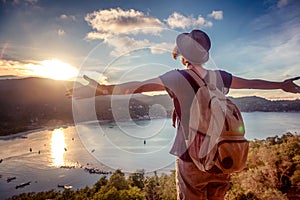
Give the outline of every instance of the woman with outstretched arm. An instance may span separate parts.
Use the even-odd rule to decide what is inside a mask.
[[[229,174],[217,174],[200,171],[195,165],[189,156],[185,142],[183,137],[184,133],[188,126],[189,112],[190,105],[195,93],[190,88],[189,82],[185,80],[179,70],[172,70],[160,76],[143,81],[135,81],[112,85],[104,85],[100,84],[86,76],[83,77],[90,83],[82,87],[69,90],[66,95],[77,99],[84,98],[88,98],[100,95],[122,95],[147,92],[160,91],[166,90],[170,96],[174,101],[176,113],[180,112],[181,115],[173,115],[173,118],[177,118],[177,126],[176,137],[173,146],[169,152],[176,156],[176,178],[178,199],[187,199],[191,200],[198,199],[214,199],[212,200],[224,199],[225,194],[229,187]],[[177,36],[176,45],[172,54],[173,58],[181,57],[181,63],[186,67],[185,71],[193,71],[207,83],[211,81],[208,74],[212,72],[217,74],[219,78],[217,79],[216,84],[221,91],[225,94],[229,93],[229,89],[252,89],[271,90],[280,89],[286,92],[295,93],[300,93],[300,87],[292,81],[300,79],[300,76],[279,82],[257,79],[247,79],[235,76],[228,72],[221,70],[217,70],[211,71],[204,68],[204,64],[209,60],[209,52],[211,45],[210,39],[206,33],[200,30],[194,30],[189,33],[183,33]]]

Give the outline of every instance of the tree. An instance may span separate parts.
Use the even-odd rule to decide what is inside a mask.
[[[175,200],[177,199],[176,183],[175,180],[175,170],[172,170],[171,175],[163,174],[159,177],[159,188],[158,192],[160,196],[162,199]]]
[[[154,172],[154,176],[147,176],[145,182],[144,189],[145,195],[147,200],[157,200],[161,199],[159,195],[159,186],[158,177],[156,172]]]
[[[128,181],[131,186],[133,187],[135,186],[139,188],[139,189],[143,189],[144,187],[144,183],[145,179],[144,174],[145,174],[145,170],[138,170],[134,173],[130,174],[129,178],[128,176]]]

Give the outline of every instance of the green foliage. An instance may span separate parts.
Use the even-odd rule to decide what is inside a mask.
[[[175,177],[175,170],[172,170],[171,174],[170,175],[164,174],[161,175],[158,182],[159,182],[159,188],[158,192],[161,199],[176,200],[177,198],[176,186]]]
[[[288,199],[287,196],[292,189],[299,186],[300,176],[300,136],[288,133],[279,138],[278,136],[270,137],[265,140],[256,140],[250,143],[250,150],[248,155],[247,166],[245,170],[239,173],[233,174],[231,176],[231,182],[232,186],[227,195],[227,199],[283,199],[281,200]],[[251,197],[245,197],[250,194],[253,196]]]
[[[145,183],[144,190],[147,200],[153,200],[160,199],[159,196],[159,183],[158,179],[159,179],[156,173],[156,171],[154,175],[155,176],[150,176],[146,177]]]
[[[144,174],[145,176],[145,171],[143,170],[137,170],[137,172],[130,174],[130,176],[128,178],[129,183],[131,186],[135,186],[141,189],[145,188],[144,187],[144,183],[145,179]]]
[[[129,186],[127,180],[126,181],[125,176],[123,172],[120,171],[122,170],[116,170],[112,175],[107,183],[104,187],[109,188],[109,189],[113,187],[114,187],[118,190],[125,190],[129,189]]]
[[[92,189],[92,193],[97,193],[101,188],[101,187],[106,185],[108,181],[106,177],[107,176],[104,176],[100,178],[94,185]]]

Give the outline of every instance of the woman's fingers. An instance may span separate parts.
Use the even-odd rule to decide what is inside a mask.
[[[82,86],[75,88],[70,89],[65,92],[65,96],[68,98],[81,99],[86,98],[90,98],[95,96],[95,90],[97,89],[98,83],[98,82],[92,79],[85,75],[84,74],[83,78],[88,81],[89,84],[85,86]]]
[[[83,78],[89,82],[89,85],[93,85],[94,86],[98,85],[98,82],[93,79],[92,79],[85,75],[83,75]]]
[[[72,98],[73,94],[73,89],[70,89],[65,92],[65,96],[68,98]]]

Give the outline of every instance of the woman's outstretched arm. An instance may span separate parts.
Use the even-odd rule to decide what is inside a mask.
[[[300,87],[294,83],[292,82],[299,79],[300,79],[300,76],[294,78],[283,80],[285,81],[280,82],[276,82],[258,79],[246,79],[234,76],[232,77],[232,81],[231,88],[234,89],[260,89],[267,90],[280,89],[286,92],[295,93],[300,93]]]
[[[162,83],[160,79],[158,78],[149,79],[144,81],[136,81],[128,82],[120,84],[112,85],[103,85],[98,83],[94,80],[84,75],[84,79],[88,81],[88,85],[82,87],[76,88],[71,89],[66,92],[66,96],[70,98],[72,97],[77,99],[90,98],[95,96],[104,95],[120,95],[131,94],[147,92],[157,91],[161,91],[165,90],[165,88]]]

